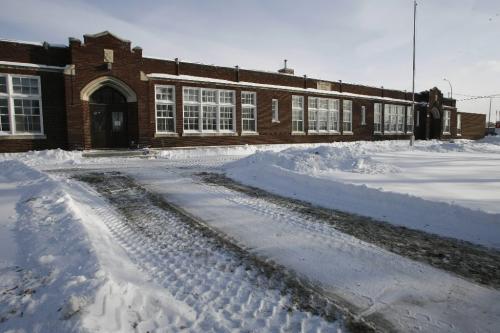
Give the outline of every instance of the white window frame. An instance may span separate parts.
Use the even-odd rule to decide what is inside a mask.
[[[461,136],[462,134],[462,129],[461,114],[458,114],[457,112],[457,136]]]
[[[187,86],[182,86],[182,93],[183,117],[183,133],[188,134],[208,134],[212,133],[223,134],[236,134],[236,91],[234,90],[195,87]],[[203,130],[203,106],[209,106],[216,107],[216,130]],[[199,110],[198,117],[198,129],[185,129],[185,106],[197,106]],[[221,108],[232,107],[232,129],[221,129]],[[199,95],[198,101],[186,101],[185,98],[186,91],[190,89],[197,90]],[[215,102],[203,102],[203,91],[216,91],[215,99],[216,98]],[[228,92],[232,93],[232,103],[222,102],[221,94]]]
[[[366,125],[366,108],[365,106],[361,106],[361,125],[364,126]]]
[[[292,95],[292,134],[303,134],[305,133],[304,122],[304,96],[296,95]],[[296,106],[294,102],[294,100],[296,100],[300,101],[300,106]],[[295,130],[295,123],[300,124],[300,130],[297,125],[297,130]],[[298,112],[300,115],[300,119],[296,119],[295,116]]]
[[[414,120],[412,107],[411,105],[406,107],[406,133],[413,133],[414,131]]]
[[[0,98],[7,100],[7,104],[9,119],[9,131],[0,131],[0,136],[44,136],[43,108],[42,101],[41,79],[40,76],[19,74],[0,73],[1,76],[6,78],[6,93],[0,93]],[[38,101],[40,124],[40,131],[36,132],[17,131],[16,129],[14,100],[34,100]],[[21,78],[37,79],[37,84],[38,94],[32,94],[14,93],[12,78]]]
[[[258,132],[257,127],[257,96],[256,92],[248,91],[242,91],[241,94],[241,119],[242,133],[250,133],[254,134]],[[245,130],[244,127],[244,122],[245,120],[249,121],[253,120],[254,124],[254,129],[256,130]],[[243,96],[244,94],[248,94],[253,96],[253,104],[245,104],[243,103],[244,99]],[[244,111],[244,109],[252,109],[253,115],[253,119],[249,118],[245,118],[243,117]]]
[[[176,127],[176,90],[174,85],[154,85],[155,103],[155,127],[156,133],[161,134],[177,134]],[[158,119],[173,119],[173,131],[162,131],[158,130]],[[157,110],[158,105],[172,105],[172,109],[173,115],[172,117],[158,117],[158,108]],[[157,98],[157,89],[159,88],[172,89],[172,101]]]
[[[339,123],[339,105],[340,101],[337,99],[318,97],[310,96],[312,97],[308,97],[308,134],[318,134],[322,133],[331,134],[340,134]],[[326,129],[321,129],[320,123],[323,118],[326,118]],[[321,106],[322,101],[326,103],[326,108]],[[316,121],[312,127],[311,120]],[[323,117],[322,119],[320,113],[323,113]],[[313,104],[316,105],[314,108]]]
[[[279,123],[279,103],[278,99],[272,99],[272,105],[271,103],[272,111],[272,122],[275,123]]]
[[[353,132],[353,116],[352,118],[353,113],[352,108],[353,110],[353,105],[352,100],[343,100],[342,103],[343,107],[342,108],[342,133],[345,134],[352,134]],[[344,129],[346,128],[346,124],[349,124],[349,128],[348,130]]]
[[[383,117],[384,121],[384,134],[390,135],[401,134],[405,134],[405,106],[401,105],[391,104],[384,104],[384,113]]]
[[[382,133],[383,127],[382,129],[383,109],[382,103],[374,103],[374,132],[375,134],[379,134]]]
[[[443,113],[443,135],[450,135],[451,133],[451,111],[447,110],[444,110]]]

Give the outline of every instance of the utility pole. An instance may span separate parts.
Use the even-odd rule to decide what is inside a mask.
[[[416,14],[417,4],[416,0],[414,0],[414,10],[413,31],[413,62],[412,83],[412,116],[415,117],[415,58],[416,40],[415,35],[416,37]],[[410,139],[410,146],[412,146],[415,138],[414,133],[414,129]]]
[[[488,135],[490,131],[491,121],[491,111],[492,101],[492,97],[490,97],[489,108],[488,126]]]

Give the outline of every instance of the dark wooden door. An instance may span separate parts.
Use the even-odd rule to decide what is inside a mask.
[[[110,87],[103,87],[98,90],[90,97],[89,106],[91,118],[91,140],[92,148],[123,148],[129,146],[128,137],[127,114],[127,104],[125,98],[117,91]]]

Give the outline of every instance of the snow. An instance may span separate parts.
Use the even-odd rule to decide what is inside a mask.
[[[113,242],[98,216],[87,206],[78,201],[91,200],[80,193],[70,196],[67,187],[71,180],[61,183],[40,172],[18,161],[2,161],[0,165],[0,212],[1,249],[0,262],[0,291],[0,323],[2,331],[51,332],[68,332],[86,329],[114,332],[134,331],[130,323],[138,317],[147,318],[162,315],[173,320],[177,326],[185,318],[191,319],[188,311],[168,293],[151,285],[146,274],[141,272],[132,264],[123,250]],[[137,301],[143,306],[131,311],[127,306]],[[38,157],[60,156],[60,153],[34,154]],[[94,208],[100,203],[93,201]]]
[[[474,284],[434,268],[396,255],[342,233],[323,223],[307,220],[288,210],[268,202],[264,199],[252,198],[237,192],[201,183],[191,178],[188,174],[163,168],[144,170],[130,168],[125,171],[153,192],[158,193],[214,228],[229,236],[235,243],[260,257],[288,268],[319,288],[325,293],[331,295],[353,307],[358,315],[373,318],[381,317],[400,331],[451,332],[464,332],[473,331],[494,332],[500,317],[500,292]],[[290,186],[306,186],[307,182],[297,184],[288,179]],[[281,180],[280,173],[271,175]]]
[[[55,66],[39,64],[29,63],[16,62],[4,61],[0,61],[0,65],[7,66],[27,67],[32,68],[41,69],[54,70],[61,71],[65,69],[65,67],[63,66]]]
[[[462,332],[495,332],[500,321],[500,291],[477,284],[436,268],[395,254],[340,232],[327,224],[308,219],[285,207],[224,188],[201,182],[193,173],[210,170],[224,173],[238,181],[283,195],[308,201],[314,204],[373,217],[387,222],[500,249],[500,138],[489,137],[479,141],[457,140],[453,142],[418,142],[411,148],[406,141],[362,142],[322,144],[210,147],[194,149],[151,150],[150,158],[83,158],[81,152],[54,150],[0,155],[0,320],[1,331],[75,332],[177,331],[186,326],[189,331],[227,330],[236,323],[248,323],[248,327],[269,330],[294,318],[296,323],[326,331],[337,325],[298,311],[288,315],[280,310],[286,298],[262,285],[256,287],[248,281],[248,273],[236,269],[218,270],[230,259],[225,252],[213,251],[198,239],[187,239],[183,224],[156,211],[144,217],[144,228],[152,226],[159,243],[130,228],[115,208],[91,187],[70,177],[72,171],[119,171],[130,176],[151,192],[159,194],[245,250],[263,260],[278,264],[342,303],[358,316],[387,322],[399,331]],[[191,246],[208,256],[197,257],[183,251]],[[253,295],[247,299],[241,296],[243,292]],[[265,321],[258,316],[271,313]]]
[[[461,140],[454,142],[417,142],[413,148],[405,141],[361,142],[328,144],[312,148],[291,148],[277,152],[261,151],[224,166],[228,175],[238,181],[279,194],[293,197],[326,207],[368,216],[395,224],[464,240],[491,247],[500,248],[500,145],[498,140],[487,139],[476,142]]]
[[[151,73],[146,76],[155,79],[163,79],[198,82],[207,82],[211,83],[238,86],[261,88],[280,89],[284,89],[290,91],[305,92],[342,97],[351,97],[364,98],[374,100],[379,100],[402,103],[409,104],[411,103],[411,101],[400,99],[370,95],[366,95],[335,91],[330,91],[311,88],[307,88],[307,89],[289,86],[266,84],[256,83],[252,82],[238,81],[238,82],[227,80],[195,76],[187,75],[177,75],[161,73]]]

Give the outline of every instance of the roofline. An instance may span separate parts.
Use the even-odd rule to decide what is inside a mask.
[[[265,84],[241,81],[239,82],[220,79],[215,79],[211,78],[186,75],[178,75],[159,73],[151,73],[146,76],[151,79],[162,80],[171,80],[189,82],[219,84],[252,88],[269,89],[276,89],[301,93],[335,96],[336,97],[343,97],[358,98],[370,100],[376,100],[402,103],[410,105],[413,101],[386,97],[358,94],[345,92],[322,90],[311,88],[303,88],[288,86]]]
[[[110,35],[115,38],[118,39],[123,42],[127,43],[131,43],[131,41],[120,37],[114,34],[107,30],[101,32],[93,34],[84,34],[83,37],[97,38],[100,37],[107,35]]]
[[[43,42],[27,41],[10,39],[4,38],[0,38],[0,42],[14,43],[19,44],[23,44],[30,45],[39,46],[43,47],[46,42],[49,46],[49,47],[60,48],[68,48],[68,46],[64,44],[58,44],[50,43],[45,41]]]

